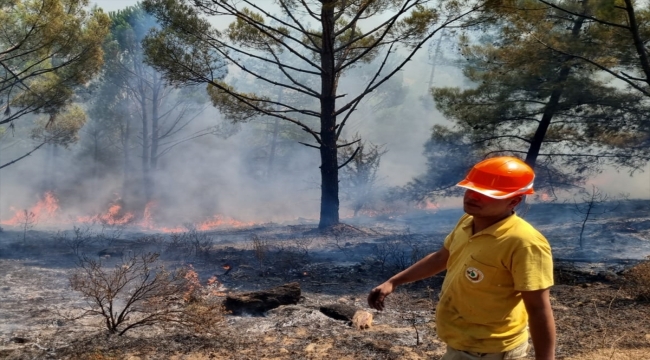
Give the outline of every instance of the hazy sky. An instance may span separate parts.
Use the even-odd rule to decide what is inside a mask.
[[[138,1],[134,0],[95,0],[91,1],[91,5],[96,5],[100,7],[106,11],[106,12],[115,11],[119,9],[137,4]]]

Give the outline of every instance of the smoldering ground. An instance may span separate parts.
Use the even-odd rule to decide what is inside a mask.
[[[8,359],[38,358],[91,358],[97,354],[118,358],[137,357],[212,356],[218,358],[254,359],[269,355],[279,358],[343,358],[364,355],[371,358],[439,358],[445,347],[434,335],[435,305],[442,278],[438,277],[404,287],[389,297],[387,310],[376,315],[370,330],[355,330],[344,322],[326,317],[318,310],[321,305],[337,303],[365,309],[365,297],[371,288],[428,252],[440,247],[446,233],[454,226],[459,214],[459,210],[441,210],[437,212],[422,211],[384,219],[361,217],[352,221],[357,225],[339,228],[326,235],[310,231],[314,225],[257,225],[252,227],[185,234],[202,244],[200,253],[191,242],[169,235],[134,232],[106,233],[101,237],[95,230],[85,233],[89,240],[78,248],[88,256],[103,261],[108,271],[131,251],[158,251],[167,269],[192,263],[202,283],[215,275],[224,293],[266,289],[290,282],[299,282],[303,295],[298,304],[278,307],[261,317],[226,316],[219,323],[220,331],[206,334],[170,325],[163,325],[133,330],[122,336],[105,336],[104,322],[93,316],[76,319],[90,304],[69,288],[68,277],[76,269],[77,258],[69,245],[75,235],[59,233],[30,230],[25,241],[20,231],[6,230],[0,233],[0,267],[4,274],[0,279],[0,315],[4,320],[0,326],[0,354]],[[586,228],[587,241],[581,249],[576,239],[581,225],[572,219],[570,207],[559,204],[541,205],[526,215],[552,243],[556,260],[556,286],[551,290],[558,329],[558,350],[566,359],[595,359],[602,355],[646,356],[650,350],[646,337],[648,304],[636,299],[632,288],[626,286],[625,270],[650,253],[650,219],[638,211],[648,206],[647,202],[632,201]],[[566,221],[557,221],[560,214]]]

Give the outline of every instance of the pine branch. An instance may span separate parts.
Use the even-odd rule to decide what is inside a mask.
[[[628,26],[610,22],[588,15],[581,13],[574,12],[562,7],[544,0],[538,0],[542,3],[550,7],[561,11],[569,14],[575,16],[590,20],[605,25],[619,28],[628,29]]]
[[[229,12],[227,13],[242,20],[274,41],[282,45],[286,49],[316,69],[321,70],[320,66],[316,64],[298,52],[291,46],[281,39],[281,37],[286,37],[303,46],[307,49],[314,52],[318,52],[320,49],[315,49],[308,46],[300,40],[296,39],[290,35],[278,31],[278,30],[266,25],[260,23],[246,15],[234,6],[227,2],[221,2],[220,5]],[[280,35],[279,37],[271,33],[270,31]]]
[[[361,141],[361,139],[358,139],[352,142],[336,146],[338,147],[336,148],[341,148],[350,146]]]
[[[546,47],[551,50],[564,55],[570,58],[573,57],[584,61],[604,71],[618,79],[623,81],[635,89],[641,92],[646,96],[650,96],[650,92],[649,92],[633,82],[633,81],[598,63],[586,57],[566,52],[553,47],[547,44],[543,41],[535,36],[531,34],[531,37],[535,38],[538,42]]]
[[[297,142],[308,147],[315,148],[315,149],[319,149],[322,147],[313,145],[306,143],[298,141],[300,142]]]
[[[0,166],[0,169],[4,168],[17,162],[30,155],[41,147],[47,143],[45,141],[37,146],[29,152],[22,156],[14,160],[4,164]]]
[[[391,45],[388,50],[384,59],[380,65],[379,69],[376,71],[373,77],[369,82],[364,92],[368,92],[368,90],[376,80],[380,76],[381,72],[386,64],[389,57],[391,53],[393,45]],[[336,134],[336,139],[338,139],[347,121],[360,102],[364,98],[360,96],[354,104],[346,114],[346,115],[340,124]],[[336,114],[339,115],[338,111]]]
[[[485,5],[481,5],[471,9],[446,21],[439,27],[426,36],[420,41],[416,45],[406,58],[392,71],[373,86],[368,88],[366,90],[335,112],[335,116],[338,115],[354,106],[354,103],[358,101],[369,93],[373,91],[399,71],[410,61],[418,50],[432,37],[439,31],[454,22],[464,17],[469,14],[477,11]]]
[[[337,168],[340,169],[344,167],[355,158],[359,151],[360,151],[361,147],[357,147],[357,148],[348,160],[341,165]]]

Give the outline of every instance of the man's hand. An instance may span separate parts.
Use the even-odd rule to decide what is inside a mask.
[[[375,288],[370,293],[368,297],[368,303],[370,307],[382,311],[384,308],[384,301],[386,297],[394,291],[396,287],[403,284],[412,282],[430,277],[446,269],[446,265],[449,258],[449,251],[443,247],[439,250],[430,254]]]
[[[374,288],[370,293],[368,297],[368,303],[371,308],[378,310],[383,311],[384,307],[384,301],[386,297],[394,291],[395,287],[393,283],[389,280]]]

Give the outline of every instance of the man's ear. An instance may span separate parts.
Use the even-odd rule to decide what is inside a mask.
[[[524,195],[520,195],[515,197],[514,197],[511,199],[510,206],[512,206],[513,209],[520,204],[523,200]]]

